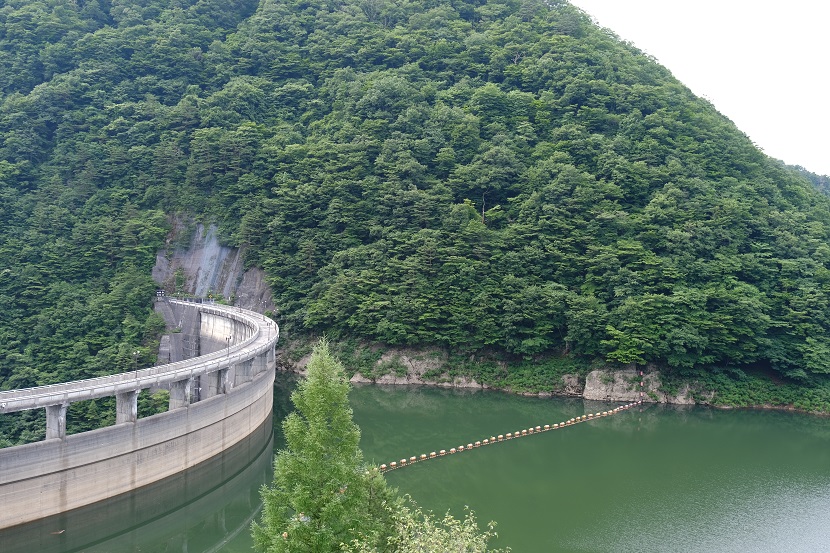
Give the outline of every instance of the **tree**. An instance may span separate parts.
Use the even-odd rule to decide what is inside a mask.
[[[352,412],[348,402],[349,385],[341,363],[330,353],[328,343],[322,339],[315,347],[308,365],[308,377],[290,397],[297,410],[284,419],[283,426],[287,447],[277,455],[273,485],[262,489],[264,505],[261,522],[252,525],[256,550],[266,552],[300,552],[319,553],[340,550],[341,544],[358,539],[373,546],[385,542],[393,532],[392,505],[398,500],[377,469],[366,469],[358,444],[361,433],[352,420]]]
[[[363,553],[383,551],[406,553],[419,551],[480,553],[487,551],[487,541],[495,535],[492,521],[484,533],[479,532],[473,512],[468,510],[464,520],[457,520],[448,513],[438,521],[431,512],[425,513],[410,500],[406,505],[388,485],[378,470],[364,466],[362,453],[358,446],[360,431],[353,421],[348,401],[349,384],[342,365],[331,353],[327,342],[324,338],[314,348],[308,366],[308,377],[290,397],[297,410],[286,417],[283,426],[287,447],[277,455],[273,485],[262,487],[263,509],[261,522],[252,524],[255,549],[264,552],[301,552],[318,553],[340,551]]]
[[[410,499],[411,506],[403,506],[395,517],[395,533],[388,542],[392,550],[398,553],[419,553],[423,552],[440,553],[509,553],[510,548],[495,550],[487,548],[487,542],[497,535],[493,530],[495,523],[489,522],[487,531],[483,533],[479,531],[473,511],[468,509],[464,520],[459,520],[446,513],[442,519],[437,519],[432,512],[424,512]],[[349,553],[377,553],[378,549],[355,540],[343,550]]]

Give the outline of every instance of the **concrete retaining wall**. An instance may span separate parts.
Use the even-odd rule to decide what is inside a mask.
[[[200,355],[204,355],[226,349],[229,346],[233,346],[241,342],[252,335],[252,330],[249,326],[232,319],[203,312],[201,316],[199,335],[200,347]]]

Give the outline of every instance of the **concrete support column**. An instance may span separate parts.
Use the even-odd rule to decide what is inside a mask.
[[[202,383],[204,382],[203,375],[200,375],[193,377],[191,387],[190,399],[190,403],[195,403],[202,400]]]
[[[129,422],[134,423],[137,419],[137,397],[141,390],[133,390],[126,392],[116,394],[116,424],[127,423]]]
[[[226,393],[226,390],[228,378],[228,368],[224,368],[204,375],[203,378],[207,384],[206,389],[202,389],[205,393],[204,397],[207,398]]]
[[[64,439],[66,435],[66,415],[68,404],[64,403],[61,404],[46,406],[46,440],[55,438]]]
[[[252,371],[253,359],[249,360],[240,362],[234,365],[234,378],[233,385],[237,386],[243,383],[252,381]]]
[[[275,355],[275,347],[270,347],[267,353],[267,365],[269,369],[274,368],[276,364]]]
[[[268,367],[268,353],[267,351],[255,357],[252,361],[252,375],[256,375],[267,371]]]
[[[169,410],[173,410],[183,407],[187,407],[190,403],[190,392],[193,380],[188,378],[183,380],[174,382],[171,385],[170,389]]]

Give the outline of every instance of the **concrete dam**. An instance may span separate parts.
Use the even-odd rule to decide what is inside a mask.
[[[195,322],[199,340],[198,357],[114,375],[54,385],[0,392],[0,414],[31,409],[46,409],[46,440],[0,450],[0,526],[1,530],[82,507],[135,490],[189,469],[220,454],[258,430],[271,417],[275,368],[275,348],[280,332],[275,322],[254,312],[228,306],[168,300],[167,307]],[[116,420],[115,425],[73,435],[66,435],[66,411],[69,403],[104,397],[116,397]],[[144,418],[137,418],[137,399],[140,389],[169,388],[169,411]]]

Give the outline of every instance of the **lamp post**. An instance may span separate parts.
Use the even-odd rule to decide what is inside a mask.
[[[137,381],[137,364],[138,356],[139,358],[141,352],[138,350],[132,351],[134,370],[134,376]]]
[[[227,357],[229,357],[229,348],[232,337],[233,336],[227,336],[226,339],[227,353]]]

